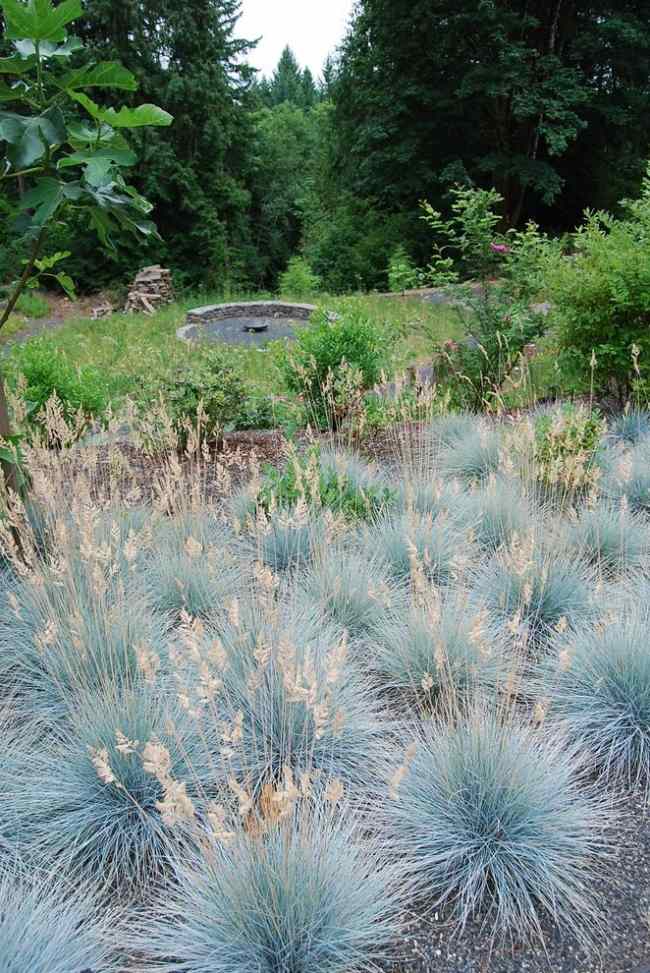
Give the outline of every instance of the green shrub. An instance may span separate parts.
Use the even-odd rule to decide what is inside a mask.
[[[390,257],[388,273],[389,291],[398,293],[418,286],[420,276],[417,270],[404,246],[400,245],[393,252]]]
[[[596,462],[597,454],[605,428],[605,423],[598,411],[590,411],[584,407],[567,404],[559,410],[541,415],[535,422],[534,457],[537,479],[546,487],[559,488],[570,491],[587,487],[597,479],[599,472]]]
[[[218,349],[211,349],[199,362],[187,363],[165,378],[149,392],[149,403],[152,391],[159,400],[166,415],[171,421],[179,447],[184,448],[192,432],[199,433],[202,438],[209,440],[219,439],[224,433],[235,427],[241,404],[245,397],[245,386],[241,373],[228,353]],[[164,433],[160,430],[161,446]]]
[[[11,357],[10,374],[14,385],[26,402],[29,426],[43,429],[45,424],[44,407],[55,393],[61,405],[64,417],[69,424],[79,412],[89,419],[98,419],[106,414],[110,400],[109,388],[106,379],[99,369],[87,365],[76,367],[65,357],[47,337],[34,339],[14,350]]]
[[[365,310],[347,304],[337,313],[320,310],[313,315],[308,326],[299,332],[295,344],[282,364],[289,390],[302,395],[319,423],[336,426],[349,410],[351,401],[378,383],[389,362],[390,343],[387,334]]]
[[[590,213],[575,237],[575,254],[571,259],[558,261],[548,276],[548,297],[555,307],[559,339],[567,369],[577,382],[585,386],[592,380],[598,392],[615,392],[622,401],[630,394],[635,379],[645,383],[650,376],[650,168],[640,201],[626,205],[624,218],[616,219],[605,213]]]
[[[320,279],[312,270],[309,264],[303,257],[297,256],[290,259],[286,271],[279,276],[279,291],[280,295],[302,300],[319,292],[321,283]]]
[[[49,312],[49,306],[46,300],[42,297],[34,292],[27,291],[21,294],[15,306],[15,311],[29,318],[38,319],[47,316]]]
[[[256,501],[268,514],[276,508],[288,508],[294,506],[300,501],[313,508],[327,508],[352,520],[373,518],[394,502],[395,494],[381,477],[373,476],[372,470],[353,457],[335,457],[314,447],[303,457],[293,455],[282,470],[268,466],[265,471],[265,479]]]

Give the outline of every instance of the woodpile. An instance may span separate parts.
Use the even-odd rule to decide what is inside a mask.
[[[130,289],[125,307],[125,313],[142,313],[153,314],[158,307],[172,302],[174,298],[172,279],[170,271],[156,265],[144,268],[138,273]]]

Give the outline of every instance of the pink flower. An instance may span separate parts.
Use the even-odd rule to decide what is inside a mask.
[[[491,243],[490,248],[492,252],[505,255],[511,251],[510,247],[504,244],[495,243]]]

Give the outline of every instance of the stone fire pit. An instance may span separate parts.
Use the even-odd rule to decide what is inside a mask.
[[[263,346],[272,340],[283,338],[294,339],[296,327],[307,320],[316,309],[313,305],[288,303],[279,301],[231,303],[196,308],[188,311],[185,325],[177,330],[177,338],[184,340],[205,340],[222,341],[232,344]]]

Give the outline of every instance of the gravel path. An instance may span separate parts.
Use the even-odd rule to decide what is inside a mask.
[[[605,925],[601,941],[593,955],[588,955],[574,942],[562,941],[552,926],[546,929],[546,952],[543,946],[514,947],[510,944],[496,943],[491,950],[488,936],[478,923],[468,926],[462,934],[454,935],[452,926],[442,918],[413,917],[400,949],[406,957],[386,973],[650,973],[650,811],[631,804],[619,837],[620,845],[609,877],[601,891]]]

